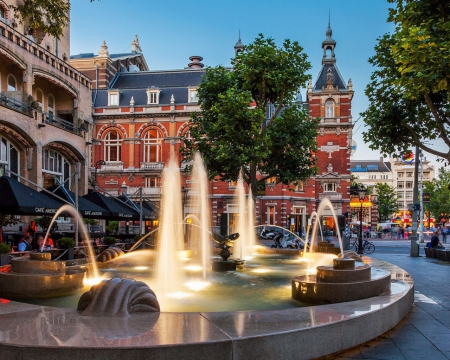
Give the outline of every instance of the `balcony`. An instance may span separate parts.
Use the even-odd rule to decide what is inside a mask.
[[[118,170],[122,171],[123,169],[123,162],[121,161],[105,161],[105,165],[103,165],[101,166],[101,170],[106,171],[112,170],[116,171]]]
[[[162,162],[141,162],[140,165],[140,169],[143,170],[163,170],[164,168],[164,163]]]
[[[322,193],[320,194],[319,195],[319,200],[325,199],[326,198],[330,200],[342,200],[342,194],[338,193]]]
[[[3,106],[15,111],[19,112],[28,116],[33,117],[33,112],[35,112],[35,110],[33,109],[27,104],[11,96],[0,92],[0,106]]]
[[[142,194],[145,195],[160,195],[161,193],[161,188],[159,187],[143,187],[142,190]],[[127,190],[127,194],[133,196],[139,193],[139,187],[128,187]]]
[[[42,64],[48,64],[66,76],[70,77],[74,82],[79,83],[89,89],[90,89],[91,85],[90,79],[64,61],[60,59],[36,43],[26,36],[18,32],[13,28],[3,22],[0,22],[0,41],[5,41],[7,47],[11,46],[11,44],[15,44],[18,48],[14,52],[21,53],[20,49],[26,53],[30,53]]]
[[[17,96],[13,97],[10,93],[8,95],[4,93],[0,93],[0,105],[10,109],[21,113],[25,115],[33,118],[38,121],[38,126],[42,127],[48,124],[59,128],[69,132],[76,135],[81,135],[80,129],[72,123],[68,121],[53,115],[43,112],[37,110],[26,103],[17,99]],[[39,124],[44,124],[43,126]]]

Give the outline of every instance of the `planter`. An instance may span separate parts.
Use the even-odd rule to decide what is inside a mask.
[[[0,256],[0,266],[8,265],[10,261],[10,254],[8,253],[1,253]]]
[[[68,248],[66,253],[59,259],[61,260],[73,260],[74,258],[74,248],[72,247],[70,248]],[[62,249],[65,250],[67,249]]]

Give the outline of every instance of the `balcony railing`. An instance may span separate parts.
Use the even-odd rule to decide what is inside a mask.
[[[319,199],[321,200],[325,198],[328,198],[330,200],[341,200],[342,198],[342,194],[338,193],[322,193],[320,194],[319,195]]]
[[[54,115],[39,111],[26,103],[15,98],[11,94],[7,95],[3,93],[0,93],[0,106],[3,106],[33,118],[43,124],[49,124],[67,131],[80,136],[81,130],[71,122],[58,117]]]
[[[164,169],[164,163],[162,162],[141,162],[140,167],[140,169],[145,170],[160,170]]]
[[[60,59],[45,49],[40,46],[30,39],[5,23],[0,21],[0,36],[8,40],[28,52],[32,54],[37,58],[53,67],[62,73],[90,89],[91,85],[90,79],[64,61]]]
[[[145,195],[160,195],[161,193],[161,188],[159,187],[143,187],[142,190],[142,194]],[[131,195],[135,195],[138,193],[139,189],[139,187],[128,187],[127,190],[127,194]]]
[[[11,96],[0,93],[0,105],[19,112],[31,117],[33,117],[33,113],[34,109],[33,109],[27,104],[19,100],[18,100]]]

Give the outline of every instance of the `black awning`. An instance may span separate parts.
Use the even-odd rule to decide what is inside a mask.
[[[63,204],[19,182],[18,181],[6,176],[2,176],[0,179],[0,212],[11,215],[24,215],[53,216]]]
[[[79,195],[78,198],[78,210],[82,217],[88,218],[101,219],[109,219],[111,216],[110,212],[104,208],[98,205]],[[75,193],[66,189],[60,185],[54,185],[46,189],[46,190],[69,202],[70,203],[75,206]],[[59,200],[46,191],[43,191],[40,193],[59,201]]]
[[[145,220],[154,220],[158,219],[159,215],[159,210],[152,204],[144,200],[142,202],[142,219]],[[140,203],[136,201],[133,202],[128,196],[126,196],[122,195],[117,198],[135,208],[138,213],[140,212]]]
[[[124,204],[118,200],[112,197],[108,197],[96,191],[89,193],[82,197],[109,211],[110,215],[109,219],[122,220],[139,220],[139,213],[131,207]]]

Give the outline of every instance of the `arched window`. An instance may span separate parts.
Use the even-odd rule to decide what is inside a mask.
[[[121,145],[122,141],[119,134],[116,130],[111,130],[106,134],[104,143],[105,145],[105,161],[121,161]]]
[[[161,147],[162,141],[159,131],[155,129],[151,129],[145,133],[144,138],[144,162],[161,162],[161,151],[162,151]]]
[[[48,104],[47,102],[48,107],[47,111],[50,118],[53,118],[55,115],[55,101],[53,95],[49,94],[48,97]]]
[[[334,102],[331,100],[327,100],[325,106],[326,113],[325,116],[327,118],[333,118],[334,116]]]
[[[19,175],[19,152],[6,138],[0,137],[0,177],[6,174],[5,170],[7,169]],[[17,179],[17,176],[11,175],[15,179]]]
[[[62,184],[63,182],[65,188],[70,189],[71,175],[71,167],[69,162],[63,155],[56,151],[52,149],[44,149],[42,155],[42,168],[44,183],[44,187],[48,187],[53,185],[58,182]]]
[[[4,8],[0,5],[0,20],[3,20],[3,22],[6,18],[6,12]]]
[[[39,104],[42,110],[44,108],[43,99],[43,94],[41,90],[39,89],[37,89],[36,92],[35,97],[36,95],[36,100]]]
[[[17,91],[17,85],[16,80],[14,76],[10,74],[9,76],[8,74],[7,85],[7,91]]]

